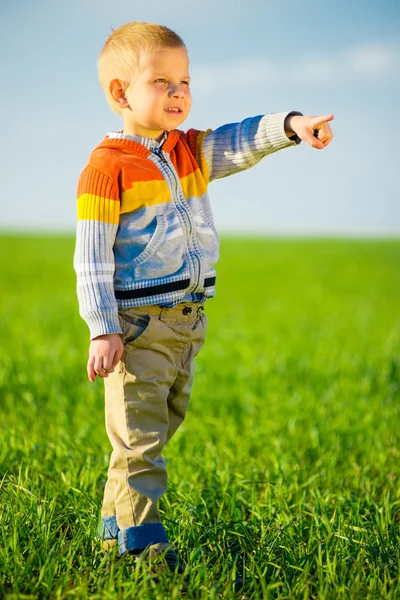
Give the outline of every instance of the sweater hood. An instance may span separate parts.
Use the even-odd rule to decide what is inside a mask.
[[[152,154],[150,150],[138,142],[133,140],[121,138],[110,138],[106,136],[96,149],[112,149],[140,157],[146,157]],[[169,153],[173,150],[183,132],[179,130],[175,130],[168,132],[167,137],[162,146],[162,151]]]

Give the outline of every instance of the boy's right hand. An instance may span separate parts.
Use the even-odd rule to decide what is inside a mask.
[[[124,347],[123,343],[119,334],[109,334],[107,335],[102,335],[95,338],[91,341],[89,349],[89,357],[87,367],[88,377],[91,382],[95,381],[97,375],[105,379],[109,374],[113,372],[123,353]]]

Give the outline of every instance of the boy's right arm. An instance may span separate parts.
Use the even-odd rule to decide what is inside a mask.
[[[81,174],[78,186],[78,219],[74,265],[77,275],[77,291],[81,315],[89,327],[91,340],[87,369],[89,380],[94,381],[97,375],[103,378],[108,377],[120,359],[124,348],[120,335],[121,331],[118,315],[118,309],[114,292],[113,277],[115,268],[113,248],[119,221],[120,203],[118,190],[110,177],[89,164]]]
[[[119,221],[120,203],[118,188],[110,177],[89,164],[81,174],[78,187],[78,219],[74,265],[77,276],[77,291],[79,303],[80,314],[89,327],[91,339],[122,333],[118,316],[118,309],[114,291],[113,279],[115,267],[113,249],[114,243]]]

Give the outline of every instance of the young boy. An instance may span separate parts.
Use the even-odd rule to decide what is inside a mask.
[[[164,26],[136,22],[123,25],[108,37],[98,62],[100,81],[110,105],[123,119],[123,132],[109,133],[92,154],[80,178],[78,190],[78,227],[74,261],[81,315],[89,326],[91,339],[88,364],[88,378],[93,382],[97,375],[104,379],[106,428],[113,449],[103,501],[101,538],[105,549],[118,543],[120,554],[141,554],[147,547],[156,557],[160,552],[172,570],[177,566],[177,558],[161,522],[156,504],[167,488],[167,471],[161,454],[165,445],[183,422],[190,396],[195,358],[203,345],[206,325],[203,309],[206,300],[214,296],[219,245],[207,193],[207,183],[251,167],[266,155],[290,146],[296,147],[303,140],[318,150],[327,147],[333,136],[328,123],[334,116],[306,117],[297,112],[269,114],[207,131],[190,130],[186,133],[176,129],[187,119],[191,106],[188,51],[179,36]]]

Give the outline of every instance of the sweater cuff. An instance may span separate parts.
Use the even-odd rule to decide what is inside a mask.
[[[120,324],[118,314],[118,308],[114,310],[102,311],[101,312],[91,311],[81,316],[83,317],[89,327],[91,340],[101,335],[118,334],[122,334],[122,330]]]
[[[302,116],[302,113],[295,111],[290,111],[288,112],[267,114],[262,117],[261,122],[264,132],[270,143],[275,150],[279,150],[287,147],[299,145],[301,140],[297,135],[291,138],[286,135],[284,126],[285,120],[289,115],[298,115]]]

